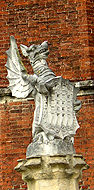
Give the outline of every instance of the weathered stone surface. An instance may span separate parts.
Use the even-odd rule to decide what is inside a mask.
[[[63,142],[62,139],[54,139],[54,140],[47,143],[48,144],[42,143],[41,144],[37,142],[33,143],[32,143],[27,147],[26,156],[27,158],[30,157],[45,155],[57,155],[61,154],[62,155],[73,154],[75,153],[75,149],[74,149],[72,141],[71,143],[71,138],[69,139],[70,138],[66,139]]]
[[[54,156],[48,156],[36,157],[30,158],[26,160],[20,160],[19,159],[18,164],[15,168],[15,170],[22,173],[22,178],[26,183],[27,181],[28,190],[79,190],[79,186],[78,184],[80,177],[81,179],[82,171],[83,169],[87,169],[88,167],[85,162],[82,156],[81,155],[77,155],[73,154],[75,155],[69,155],[65,156],[60,155]]]

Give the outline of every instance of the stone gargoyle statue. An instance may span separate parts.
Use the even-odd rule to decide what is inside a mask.
[[[6,51],[8,58],[6,66],[8,73],[9,87],[12,93],[12,96],[19,98],[26,98],[30,93],[34,97],[35,103],[35,107],[34,118],[32,127],[33,141],[27,148],[26,157],[38,156],[39,155],[71,154],[75,153],[73,145],[73,138],[76,132],[79,127],[76,117],[76,113],[81,107],[81,102],[76,98],[78,90],[74,86],[68,79],[64,79],[60,76],[55,76],[55,73],[48,67],[46,59],[47,59],[49,53],[47,41],[45,41],[40,45],[36,45],[34,44],[29,47],[24,45],[20,45],[23,55],[29,57],[31,66],[32,66],[35,75],[28,75],[26,70],[21,60],[16,42],[15,38],[12,35],[10,38],[10,49]]]

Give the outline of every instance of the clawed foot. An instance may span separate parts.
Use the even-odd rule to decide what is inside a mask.
[[[50,134],[47,134],[47,135],[43,132],[39,132],[41,133],[36,134],[33,139],[33,142],[38,142],[38,144],[43,144],[41,143],[46,144],[50,143],[49,142],[49,141],[53,141],[54,139],[54,135]]]
[[[41,143],[48,144],[49,142],[49,140],[44,132],[41,132],[36,135],[35,136],[33,139],[33,142],[36,142],[37,140],[38,144],[43,144]]]

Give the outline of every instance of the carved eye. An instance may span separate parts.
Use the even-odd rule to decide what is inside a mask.
[[[44,52],[43,51],[42,48],[39,52],[40,53]]]

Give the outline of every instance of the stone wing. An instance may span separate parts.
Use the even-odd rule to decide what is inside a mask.
[[[7,55],[7,62],[5,66],[6,66],[8,73],[7,77],[9,81],[9,87],[12,93],[12,95],[18,98],[24,98],[28,96],[29,94],[33,89],[33,88],[30,82],[23,79],[22,77],[22,73],[27,74],[27,72],[21,60],[18,49],[15,39],[12,35],[10,38],[10,49],[6,51]]]

